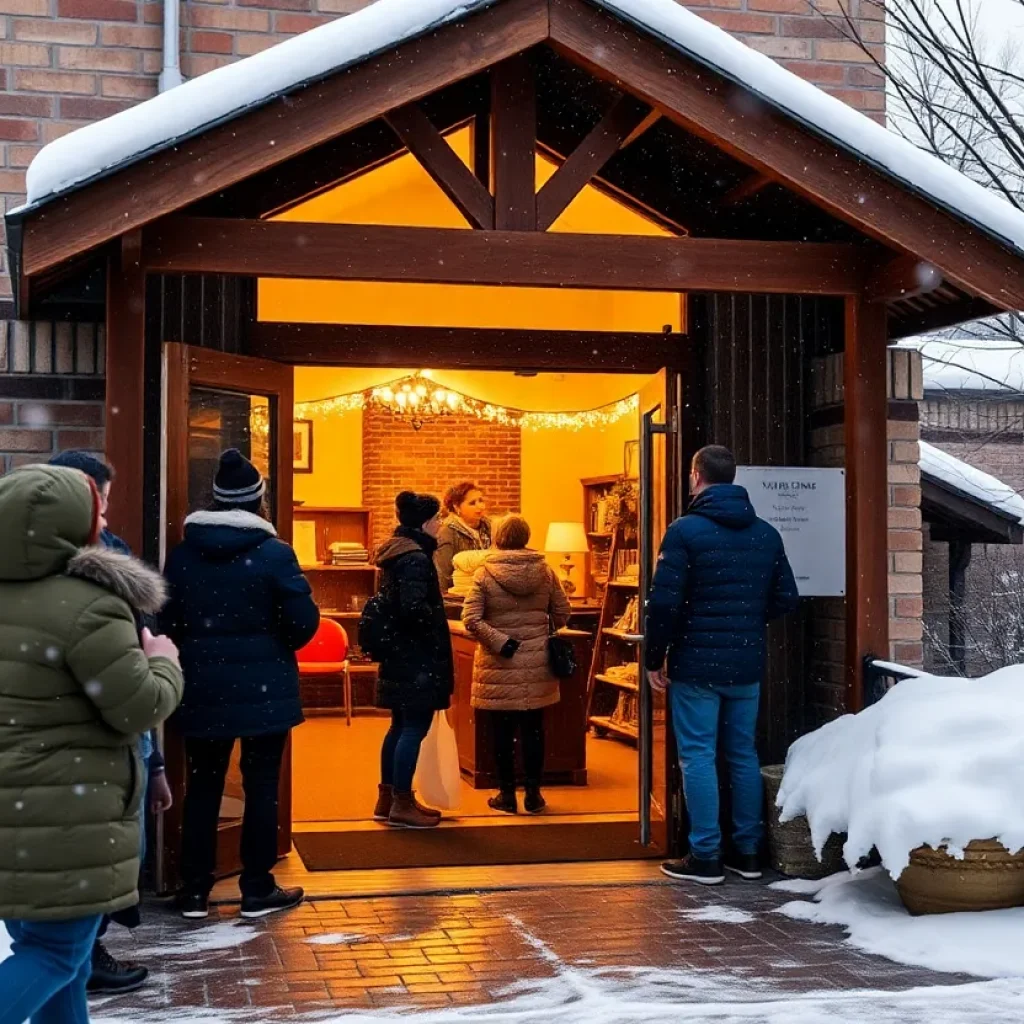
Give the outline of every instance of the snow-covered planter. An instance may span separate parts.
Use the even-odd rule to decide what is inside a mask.
[[[962,858],[953,857],[945,851],[923,846],[911,851],[909,864],[896,881],[897,890],[903,903],[912,914],[923,914],[1005,909],[1024,906],[1024,852],[1010,853],[999,841],[976,841],[967,844]]]
[[[920,675],[897,684],[882,700],[856,715],[847,715],[799,739],[790,749],[778,800],[782,822],[806,815],[818,856],[832,833],[848,833],[843,852],[847,865],[856,865],[875,848],[914,913],[1024,905],[1024,861],[1024,666],[1012,666],[976,680]]]

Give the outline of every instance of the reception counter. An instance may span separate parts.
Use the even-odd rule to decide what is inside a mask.
[[[571,678],[560,682],[561,701],[545,710],[545,770],[542,781],[546,785],[586,785],[587,684],[593,641],[589,633],[577,630],[563,630],[561,634],[572,642],[576,656],[577,670]],[[449,620],[454,660],[455,684],[450,720],[456,732],[461,773],[474,788],[497,788],[498,782],[488,712],[474,709],[471,703],[474,654],[479,643],[466,632],[461,622]]]

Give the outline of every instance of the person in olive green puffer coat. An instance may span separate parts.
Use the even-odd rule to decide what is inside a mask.
[[[141,647],[132,613],[155,614],[166,599],[162,577],[137,560],[95,545],[102,524],[96,488],[81,472],[57,467],[31,465],[0,478],[0,914],[14,940],[14,957],[0,965],[0,1003],[20,1021],[43,1006],[63,1012],[62,1020],[83,1020],[89,954],[101,916],[133,904],[137,899],[140,804],[144,772],[136,754],[138,735],[169,717],[181,699],[183,681],[174,644],[144,632]],[[26,973],[41,961],[67,953],[69,974],[56,988],[53,978],[41,975],[37,984],[26,984]],[[84,946],[83,963],[70,963],[69,946]]]

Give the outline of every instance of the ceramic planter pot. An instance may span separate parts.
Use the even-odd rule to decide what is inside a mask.
[[[915,915],[1000,909],[1024,906],[1024,853],[1011,853],[995,840],[979,840],[968,843],[963,860],[949,856],[944,848],[937,850],[923,845],[910,853],[910,863],[900,876],[896,883],[901,900],[910,913]]]
[[[772,765],[762,767],[762,776],[765,784],[768,839],[771,865],[777,871],[786,876],[805,879],[820,879],[846,869],[841,852],[847,837],[837,834],[832,834],[824,846],[821,862],[815,855],[808,821],[803,815],[784,824],[779,821],[780,812],[776,802],[784,771],[784,765]]]

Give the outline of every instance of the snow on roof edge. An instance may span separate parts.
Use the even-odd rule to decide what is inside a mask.
[[[30,164],[26,174],[26,202],[6,215],[18,217],[161,151],[172,148],[292,92],[309,87],[355,65],[493,5],[502,0],[376,0],[367,7],[287,39],[263,51],[189,80],[177,87],[72,132],[44,146]],[[265,69],[267,85],[236,101],[233,89],[217,89],[218,79],[234,84],[234,79],[258,77]],[[355,29],[355,38],[338,48],[333,60],[316,62],[307,52],[313,45],[322,59],[336,35],[341,41]],[[381,33],[381,10],[386,14],[393,8],[406,14],[389,33]],[[130,133],[137,121],[143,136],[151,136],[145,145],[133,150],[121,144]],[[171,123],[183,123],[181,130],[170,134],[154,130],[165,110]],[[190,110],[205,109],[210,113],[182,117],[182,99],[198,98],[187,105]],[[97,150],[109,153],[91,166],[81,152],[82,145],[88,154]],[[296,76],[281,75],[282,64],[308,69],[311,62],[316,70],[303,70]]]
[[[1012,487],[993,475],[981,470],[927,442],[920,441],[919,465],[922,472],[997,512],[1024,525],[1024,500]]]
[[[501,0],[378,0],[366,8],[285,41],[261,53],[216,70],[136,106],[82,128],[47,145],[31,163],[27,177],[28,202],[11,213],[19,215],[99,177],[182,141],[278,96],[321,79]],[[913,191],[1024,255],[1024,213],[911,143],[672,0],[589,0],[722,75]],[[237,100],[232,88],[247,83]],[[160,130],[168,120],[173,131]]]

